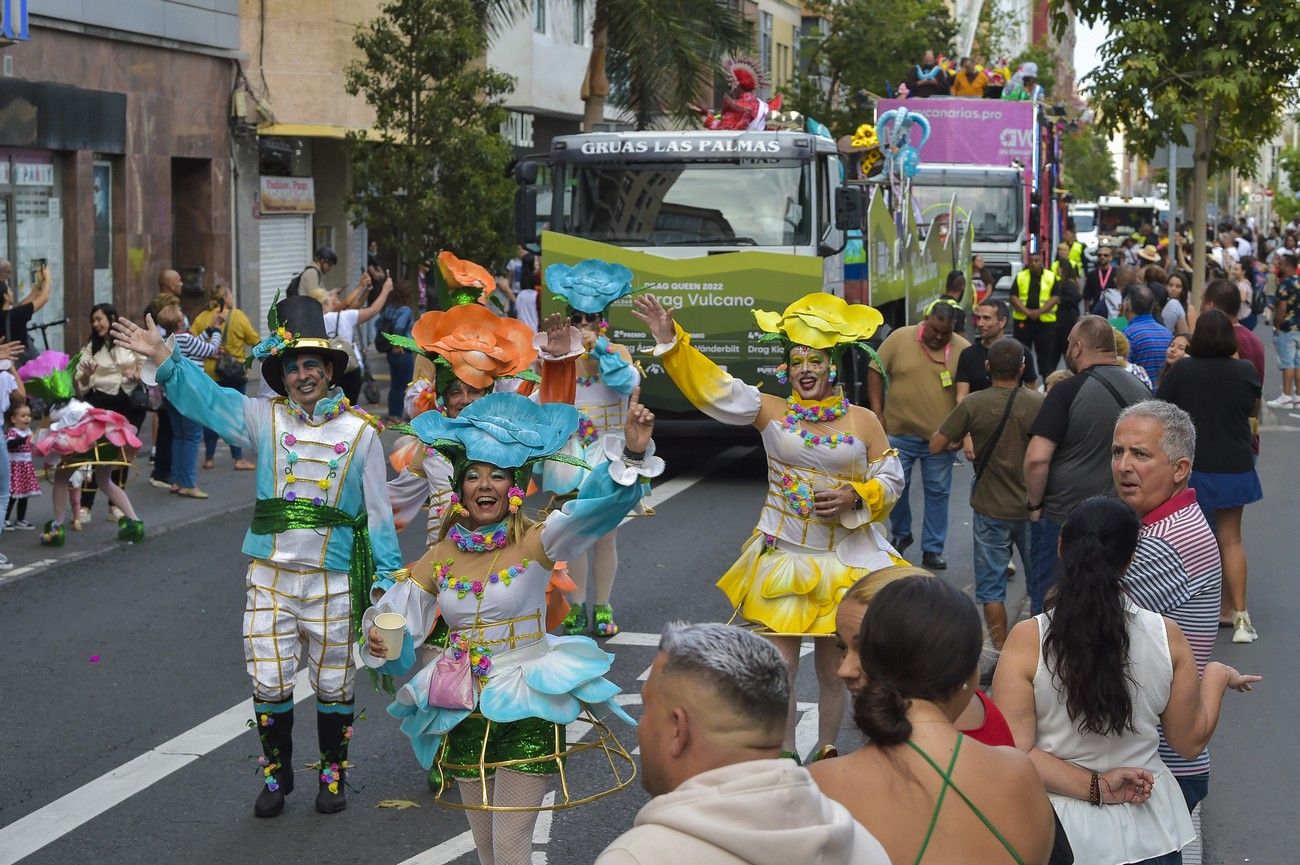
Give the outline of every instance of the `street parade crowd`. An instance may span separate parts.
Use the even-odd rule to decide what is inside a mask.
[[[36,467],[53,467],[52,516],[38,533],[42,544],[63,545],[102,491],[126,541],[143,541],[147,529],[124,487],[147,417],[154,418],[152,481],[183,498],[205,498],[197,477],[225,441],[236,470],[252,472],[257,498],[242,550],[249,558],[243,640],[262,755],[255,815],[280,816],[307,754],[318,754],[314,809],[327,815],[346,808],[357,662],[382,691],[438,802],[464,809],[482,864],[528,863],[539,811],[579,806],[628,786],[635,765],[624,730],[635,724],[642,784],[653,797],[599,863],[918,862],[1176,863],[1195,835],[1190,813],[1209,794],[1210,742],[1225,694],[1260,681],[1211,658],[1221,626],[1240,644],[1259,638],[1248,609],[1242,510],[1264,495],[1255,470],[1264,368],[1256,324],[1269,319],[1283,372],[1277,407],[1300,405],[1300,327],[1294,227],[1242,250],[1227,231],[1199,309],[1192,306],[1182,250],[1151,233],[1119,250],[1103,247],[1085,276],[1081,248],[1069,235],[1053,263],[1034,253],[1005,301],[958,272],[919,323],[882,334],[882,313],[821,292],[753,315],[763,340],[781,348],[783,396],[735,379],[692,345],[689,309],[671,313],[622,266],[596,260],[545,268],[523,252],[502,278],[447,251],[423,265],[408,297],[376,263],[349,292],[320,287],[336,257],[322,248],[258,330],[223,286],[192,322],[178,306],[179,275],[164,271],[157,300],[135,321],[102,303],[91,312],[91,338],[76,358],[33,351],[7,318],[0,387],[5,413],[9,529],[34,528],[29,499],[43,494]],[[602,640],[619,632],[613,601],[621,520],[646,510],[653,480],[666,470],[652,437],[656,417],[640,401],[641,365],[607,334],[609,306],[622,301],[645,326],[664,372],[694,407],[723,424],[757,429],[767,460],[767,495],[733,564],[716,578],[737,623],[666,624],[635,722],[621,707]],[[975,600],[944,582],[954,460],[971,462]],[[794,681],[809,638],[820,718],[813,752],[796,753]],[[361,409],[368,341],[388,354],[392,389],[381,417]],[[295,739],[294,677],[303,661],[316,697],[316,743]],[[854,405],[839,380],[849,355],[867,359],[866,405]],[[1005,603],[1019,550],[1031,614],[1020,622]],[[919,463],[924,505],[917,563],[909,489]],[[836,752],[846,710],[866,744],[845,756]],[[424,555],[403,561],[397,531],[424,532]],[[563,302],[565,313],[540,317],[543,290]],[[37,310],[50,289],[46,275],[24,305]],[[582,719],[592,731],[570,742],[565,728]],[[402,436],[386,451],[379,435],[388,427]],[[534,493],[550,502],[540,513],[524,504]],[[433,267],[447,291],[435,299]]]

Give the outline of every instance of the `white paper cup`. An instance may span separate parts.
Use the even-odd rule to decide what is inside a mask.
[[[373,621],[374,626],[379,632],[386,651],[384,656],[386,660],[394,660],[400,657],[404,639],[406,620],[403,615],[392,612],[385,612],[376,615]]]

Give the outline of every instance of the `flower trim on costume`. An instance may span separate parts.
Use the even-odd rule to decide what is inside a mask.
[[[787,402],[787,411],[782,421],[782,427],[789,433],[800,435],[806,448],[824,444],[833,449],[840,444],[853,444],[855,440],[852,434],[835,432],[821,433],[812,433],[800,426],[800,421],[814,423],[827,423],[838,419],[846,415],[849,409],[847,397],[841,395],[839,404],[834,406],[819,403],[809,406],[803,405],[792,395]]]
[[[621,486],[629,486],[640,478],[651,479],[662,474],[665,467],[664,461],[655,455],[655,445],[653,440],[649,441],[643,458],[635,461],[627,459],[625,455],[625,440],[620,436],[608,434],[602,439],[605,455],[609,463],[608,472],[611,478]]]
[[[577,385],[581,387],[589,387],[594,385],[599,379],[598,375],[583,376],[579,375],[576,379]]]
[[[461,631],[450,633],[447,651],[455,661],[460,661],[468,654],[472,671],[479,682],[481,686],[486,684],[492,667],[490,647],[471,642]]]
[[[578,439],[583,446],[588,446],[595,442],[599,434],[598,429],[588,415],[581,413],[579,417],[577,432]]]
[[[508,491],[508,499],[509,513],[513,514],[517,512],[522,505],[525,494],[524,490],[517,486],[511,486]]]
[[[786,473],[782,478],[782,487],[783,495],[795,513],[803,517],[809,517],[813,511],[813,491],[809,484]]]
[[[481,602],[488,585],[501,584],[508,587],[512,581],[526,571],[530,563],[530,559],[525,559],[518,563],[499,570],[480,579],[471,579],[450,576],[451,559],[434,563],[435,575],[440,591],[454,591],[461,600],[469,594],[473,594],[476,599]]]
[[[289,345],[297,339],[299,335],[292,333],[282,326],[277,328],[264,338],[251,349],[249,358],[245,365],[251,366],[253,359],[263,360],[267,358],[279,356]]]
[[[340,763],[331,763],[321,767],[320,779],[321,783],[327,784],[330,793],[338,793],[338,785],[341,778]]]
[[[496,550],[504,548],[508,543],[508,536],[504,519],[496,524],[472,531],[466,529],[458,523],[452,526],[448,534],[459,550],[463,552],[483,552]]]

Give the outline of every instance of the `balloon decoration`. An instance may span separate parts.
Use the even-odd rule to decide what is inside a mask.
[[[924,115],[902,108],[895,108],[881,114],[876,125],[876,132],[888,171],[893,175],[903,174],[909,178],[914,177],[920,167],[920,153],[931,134],[930,122]],[[921,131],[920,140],[913,146],[911,132],[914,125]]]

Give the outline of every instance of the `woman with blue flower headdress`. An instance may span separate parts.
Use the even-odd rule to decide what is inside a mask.
[[[884,320],[878,310],[818,291],[793,302],[782,312],[753,311],[763,340],[781,344],[785,361],[777,370],[778,380],[790,382],[791,394],[785,399],[736,380],[691,345],[690,337],[651,294],[636,298],[634,315],[646,323],[657,344],[654,352],[675,384],[695,407],[722,423],[753,426],[760,431],[768,462],[768,494],[756,527],[738,559],[717,583],[742,617],[767,634],[785,657],[792,682],[797,674],[802,638],[814,636],[814,661],[819,683],[819,738],[814,754],[821,757],[833,749],[843,717],[845,692],[837,674],[841,654],[834,641],[836,607],[854,582],[872,571],[904,562],[889,544],[883,522],[904,488],[901,464],[875,414],[849,402],[837,380],[839,359],[850,344],[872,351],[865,343]],[[795,747],[795,709],[792,695],[784,749],[793,754]]]
[[[440,769],[443,779],[456,779],[461,801],[447,803],[466,809],[482,861],[505,865],[530,861],[532,828],[537,811],[580,804],[623,788],[633,777],[631,757],[593,710],[611,712],[632,723],[613,700],[619,689],[605,678],[613,659],[586,636],[553,636],[545,632],[546,592],[554,561],[576,558],[623,519],[644,493],[641,480],[661,474],[664,462],[653,455],[653,417],[632,392],[622,435],[606,435],[600,443],[605,457],[584,479],[577,498],[535,523],[522,510],[523,488],[538,461],[571,459],[560,452],[578,423],[578,411],[570,404],[537,404],[518,394],[493,393],[469,405],[453,418],[429,411],[411,424],[420,439],[443,454],[454,465],[453,492],[437,541],[419,561],[374,583],[371,608],[362,621],[369,639],[362,652],[364,663],[384,674],[402,675],[414,665],[416,648],[431,632],[438,612],[450,628],[447,648],[400,689],[388,711],[398,719],[423,767]],[[597,751],[613,777],[589,791],[590,774],[571,771],[569,760],[586,749]],[[397,613],[405,619],[400,656],[391,659],[375,620],[381,613]],[[566,726],[581,717],[592,725],[595,743],[566,743]],[[556,774],[563,793],[552,806],[542,800]],[[440,803],[450,786],[445,780],[436,794]]]
[[[622,427],[628,408],[629,395],[640,385],[640,374],[627,348],[608,340],[606,312],[612,303],[631,294],[633,273],[625,266],[592,259],[574,265],[554,264],[545,269],[545,285],[566,303],[568,320],[556,313],[547,318],[535,342],[543,362],[542,402],[569,402],[580,411],[579,428],[565,450],[594,466],[604,459],[600,441],[604,433]],[[569,562],[569,574],[577,588],[570,600],[574,603],[562,626],[568,635],[589,633],[606,638],[619,632],[609,600],[618,565],[616,529],[611,529],[592,547],[590,569],[585,555]],[[586,470],[565,464],[547,465],[543,473],[543,489],[561,498],[574,494],[584,479]],[[588,623],[588,573],[593,577],[591,624]]]

